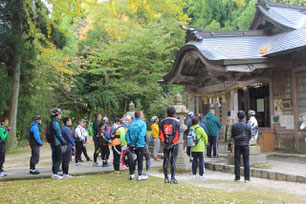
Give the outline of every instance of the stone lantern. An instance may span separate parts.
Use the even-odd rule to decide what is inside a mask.
[[[130,118],[135,117],[135,105],[131,100],[131,103],[129,105],[129,110],[126,114],[126,116],[130,116],[132,117]]]
[[[184,143],[183,136],[184,132],[187,128],[187,127],[184,123],[184,118],[188,112],[188,111],[185,105],[183,105],[182,101],[182,97],[180,94],[176,94],[175,97],[175,105],[173,106],[176,110],[176,112],[175,117],[180,121],[181,125],[181,133],[179,136],[179,142],[180,142],[179,146],[178,155],[177,159],[176,164],[177,169],[180,169],[187,170],[191,168],[191,165],[189,161],[189,157],[184,153],[184,148],[183,150]]]

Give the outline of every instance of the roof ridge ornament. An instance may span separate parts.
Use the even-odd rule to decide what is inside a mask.
[[[198,30],[194,29],[187,29],[186,34],[186,42],[193,41],[202,41],[203,39],[204,38],[200,35]]]
[[[269,0],[258,0],[258,4],[262,6],[265,10],[269,10],[270,8],[268,4],[269,2]]]

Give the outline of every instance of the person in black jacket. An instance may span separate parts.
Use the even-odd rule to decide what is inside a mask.
[[[101,142],[101,138],[99,132],[100,134],[100,128],[99,126],[101,122],[102,117],[100,113],[97,113],[95,116],[96,119],[95,120],[93,124],[93,129],[94,137],[93,135],[94,147],[94,155],[93,153],[94,160],[93,167],[99,167],[101,166],[97,161],[98,154],[101,153],[102,147]]]
[[[239,121],[232,126],[232,138],[234,139],[235,149],[235,180],[233,181],[240,181],[240,164],[241,154],[243,155],[244,169],[244,173],[245,181],[248,182],[250,181],[250,175],[249,154],[249,143],[252,134],[250,125],[246,123],[245,119],[245,115],[246,115],[244,111],[240,110],[237,115],[239,119]]]
[[[167,183],[177,184],[178,182],[175,178],[176,164],[177,154],[178,156],[179,137],[181,133],[181,125],[179,120],[175,118],[175,115],[176,111],[174,107],[168,107],[167,110],[168,117],[162,120],[159,125],[160,133],[159,137],[163,146],[164,150],[164,156],[163,169],[165,178],[164,182]],[[171,180],[169,180],[168,175],[168,165],[169,159],[170,157],[171,169]]]

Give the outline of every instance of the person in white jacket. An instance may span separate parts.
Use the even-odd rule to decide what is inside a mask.
[[[82,119],[78,121],[78,125],[75,129],[74,132],[74,136],[76,145],[76,149],[75,162],[77,166],[80,165],[79,162],[83,162],[83,160],[81,159],[81,155],[83,151],[86,158],[88,162],[89,160],[90,162],[90,158],[88,157],[86,148],[84,146],[84,144],[86,144],[87,131],[85,130],[84,126],[86,123],[87,122],[83,119]],[[86,150],[84,153],[84,147],[85,149]]]
[[[250,143],[250,145],[256,145],[258,137],[258,123],[256,117],[255,119],[256,112],[253,110],[249,110],[248,113],[249,118],[248,123],[251,127],[252,133],[252,137]]]

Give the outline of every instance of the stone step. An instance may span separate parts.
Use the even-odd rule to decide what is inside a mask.
[[[268,154],[267,155],[267,159],[275,160],[279,160],[293,162],[301,162],[306,163],[306,155],[304,154],[295,154],[285,153],[277,152],[273,152]]]
[[[306,178],[305,176],[301,176],[289,174],[282,173],[266,170],[259,169],[253,168],[251,167],[250,169],[251,177],[254,177],[267,179],[284,181],[293,182],[306,183]],[[204,167],[210,170],[215,171],[230,172],[234,174],[234,165],[230,165],[219,163],[210,162],[206,162]],[[244,169],[242,166],[240,170],[242,177],[244,174]]]

